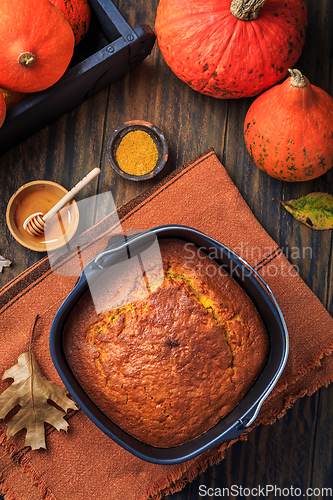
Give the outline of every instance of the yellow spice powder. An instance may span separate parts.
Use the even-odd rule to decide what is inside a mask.
[[[142,130],[136,130],[128,133],[123,137],[118,147],[116,154],[116,158],[120,169],[129,174],[138,176],[146,174],[153,170],[156,165],[158,157],[158,150],[153,140],[149,134]]]

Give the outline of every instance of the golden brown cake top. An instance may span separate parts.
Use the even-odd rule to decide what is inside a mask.
[[[268,338],[262,322],[253,304],[239,285],[220,267],[196,248],[180,240],[167,239],[160,242],[164,274],[164,280],[157,288],[135,301],[97,315],[88,292],[76,307],[66,326],[65,349],[69,363],[79,382],[90,397],[111,420],[142,442],[160,447],[171,447],[187,442],[208,430],[233,409],[247,392],[263,367],[268,349]],[[125,280],[123,275],[121,281],[133,295],[135,288],[129,270]],[[157,265],[152,258],[150,271]]]

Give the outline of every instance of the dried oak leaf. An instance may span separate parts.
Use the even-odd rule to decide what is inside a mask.
[[[46,448],[44,421],[50,424],[58,430],[67,430],[68,424],[64,418],[64,413],[60,410],[48,403],[48,399],[52,401],[66,412],[69,408],[74,409],[78,409],[73,401],[67,397],[67,391],[53,382],[46,379],[43,375],[33,352],[29,351],[21,354],[18,358],[18,363],[4,372],[2,379],[13,378],[15,382],[0,395],[0,418],[3,419],[16,405],[20,405],[20,410],[8,421],[7,438],[16,434],[20,429],[26,429],[25,446],[31,446],[31,450],[42,448]]]
[[[322,230],[333,229],[333,197],[331,194],[318,192],[313,192],[303,197],[287,201],[280,201],[284,208],[288,211],[299,221],[313,229]]]
[[[8,259],[7,260],[4,256],[0,255],[0,271],[1,273],[4,267],[9,267],[11,265],[12,261]]]

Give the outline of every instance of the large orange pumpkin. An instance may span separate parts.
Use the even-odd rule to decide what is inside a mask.
[[[1,127],[5,119],[7,109],[5,100],[1,92],[0,93],[0,127]]]
[[[59,80],[66,70],[73,54],[74,44],[74,34],[64,15],[48,0],[1,0],[0,7],[0,87],[19,92],[34,92],[46,89]]]
[[[91,13],[88,1],[86,0],[50,0],[65,16],[72,28],[74,33],[75,39],[75,45],[77,45],[84,37],[88,30],[90,23],[91,17]]]
[[[157,11],[155,26],[158,44],[165,61],[176,75],[196,91],[218,98],[237,98],[257,95],[282,79],[300,56],[305,39],[307,9],[303,0],[160,0]]]
[[[258,167],[271,176],[286,181],[304,181],[316,178],[327,172],[333,165],[333,98],[322,89],[309,83],[307,78],[303,76],[298,69],[290,70],[291,76],[282,83],[269,89],[254,100],[246,115],[244,125],[244,135],[247,148],[252,158]]]

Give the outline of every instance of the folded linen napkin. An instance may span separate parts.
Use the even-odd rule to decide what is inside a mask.
[[[263,277],[275,295],[286,321],[290,338],[290,350],[287,365],[278,383],[262,407],[253,427],[261,423],[268,424],[281,417],[297,398],[313,392],[333,379],[332,337],[333,319],[299,276],[276,244],[268,235],[256,219],[212,150],[208,150],[188,164],[173,172],[157,184],[118,209],[118,213],[123,229],[145,229],[164,224],[180,224],[198,229],[234,250],[252,265]],[[192,480],[208,466],[222,459],[226,450],[235,440],[223,443],[184,464],[162,465],[151,464],[133,456],[104,435],[81,411],[71,411],[65,416],[70,425],[66,434],[46,425],[47,450],[32,450],[24,445],[24,430],[7,441],[5,423],[0,423],[0,471],[1,491],[8,500],[54,500],[91,498],[140,500],[159,499],[164,495],[179,490],[186,482]],[[58,275],[51,270],[48,259],[44,258],[0,290],[0,374],[16,363],[18,356],[28,348],[31,330],[36,314],[40,314],[34,337],[33,349],[45,376],[61,385],[60,379],[51,361],[48,343],[49,330],[55,313],[75,284],[77,278]],[[113,219],[108,216],[91,229],[83,252],[87,261],[105,247],[113,229]],[[1,393],[9,384],[7,380],[0,384]]]

